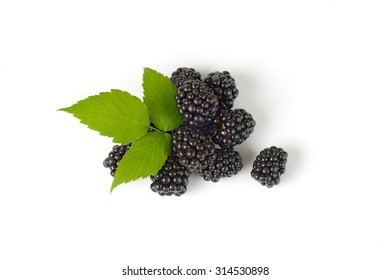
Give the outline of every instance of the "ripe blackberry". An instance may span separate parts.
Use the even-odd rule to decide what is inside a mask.
[[[280,177],[285,171],[287,160],[288,154],[283,149],[272,146],[261,151],[257,157],[253,164],[253,168],[251,171],[251,176],[263,185],[265,185],[270,188],[279,183]]]
[[[215,145],[208,136],[205,135],[200,129],[193,127],[182,126],[175,131],[174,130],[173,139],[173,150],[174,154],[178,157],[180,164],[186,167],[190,171],[199,170],[202,162],[205,161],[207,156],[212,156],[215,152]]]
[[[110,168],[111,172],[110,173],[113,177],[115,173],[118,166],[119,161],[123,158],[124,154],[127,152],[131,145],[131,143],[128,144],[124,145],[117,145],[113,146],[112,150],[108,155],[108,156],[103,162],[104,167],[109,168]]]
[[[236,88],[236,84],[234,79],[233,79],[228,71],[218,72],[218,71],[209,74],[204,80],[207,85],[212,88],[219,102],[220,108],[226,108],[231,109],[235,100],[239,93],[238,89]]]
[[[256,123],[251,114],[250,114],[243,109],[236,109],[234,110],[227,109],[223,110],[220,110],[216,117],[214,122],[217,124],[217,130],[213,137],[213,141],[218,144],[222,147],[228,148],[240,144],[246,140],[253,131]]]
[[[172,74],[170,79],[172,84],[173,84],[177,87],[181,86],[185,81],[189,80],[193,80],[195,79],[200,80],[201,78],[201,76],[199,72],[195,71],[196,70],[192,68],[182,67],[181,67],[172,73]]]
[[[152,182],[151,187],[152,191],[156,192],[163,196],[167,196],[174,195],[179,196],[185,193],[187,189],[188,180],[191,173],[183,166],[179,163],[178,158],[174,155],[170,155],[164,165],[158,173],[154,176],[150,176]]]
[[[176,99],[177,105],[185,123],[191,125],[204,125],[211,122],[216,113],[218,109],[218,101],[212,90],[201,80],[186,80],[177,90],[176,95]]]
[[[202,165],[202,170],[198,173],[207,181],[218,182],[221,177],[230,177],[236,174],[241,170],[243,166],[241,157],[239,153],[232,148],[226,149],[216,149],[215,156],[211,160],[207,160],[206,164]]]

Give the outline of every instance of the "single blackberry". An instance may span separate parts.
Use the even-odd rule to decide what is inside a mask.
[[[203,81],[199,80],[186,80],[177,90],[176,95],[176,99],[177,105],[185,123],[191,125],[201,126],[212,122],[212,120],[216,113],[218,109],[218,101],[213,92]]]
[[[206,160],[207,156],[212,156],[215,152],[215,144],[211,141],[210,137],[206,136],[200,129],[193,127],[182,126],[174,131],[173,138],[173,150],[174,154],[178,157],[180,164],[186,167],[190,171],[199,170],[202,162]]]
[[[217,130],[213,137],[213,141],[218,144],[222,147],[228,148],[240,144],[247,139],[254,130],[256,123],[251,114],[250,114],[243,109],[238,109],[232,110],[228,109],[224,109],[219,111],[214,121],[217,126]]]
[[[257,157],[253,164],[253,168],[251,171],[251,176],[263,185],[265,185],[270,188],[279,183],[280,177],[285,171],[287,160],[288,154],[283,149],[272,146],[261,151]]]
[[[216,149],[215,156],[210,159],[206,161],[206,163],[202,165],[202,168],[199,173],[206,181],[218,182],[221,177],[230,177],[236,174],[241,170],[243,166],[241,157],[238,151],[235,151],[232,147],[227,149]]]
[[[117,145],[113,146],[112,150],[108,155],[108,156],[103,162],[104,167],[108,168],[111,170],[111,174],[113,177],[115,173],[118,166],[119,161],[123,158],[124,154],[127,152],[131,145],[131,143],[124,145]]]
[[[173,84],[177,87],[181,86],[185,81],[189,80],[193,80],[195,79],[200,80],[201,78],[201,76],[199,72],[195,71],[196,70],[192,68],[182,67],[181,67],[172,73],[172,74],[170,79],[172,84]]]
[[[218,72],[218,71],[209,74],[204,80],[207,85],[212,89],[218,100],[221,108],[226,108],[231,109],[235,100],[239,93],[238,89],[236,88],[236,84],[234,79],[233,79],[228,71]]]
[[[154,176],[150,176],[152,182],[151,187],[152,191],[156,192],[163,196],[167,196],[174,195],[179,196],[185,193],[187,189],[188,180],[191,173],[183,166],[179,163],[177,157],[174,155],[170,155],[167,160],[159,172]]]

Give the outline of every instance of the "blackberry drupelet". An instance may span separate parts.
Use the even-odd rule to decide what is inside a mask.
[[[174,155],[170,155],[164,165],[158,173],[154,176],[150,176],[152,182],[151,187],[152,191],[156,192],[163,196],[167,196],[174,195],[179,196],[185,193],[187,189],[188,180],[191,173],[183,166],[179,163],[178,158]]]
[[[214,142],[222,147],[227,148],[240,144],[246,140],[254,130],[256,123],[251,114],[250,114],[243,109],[238,109],[232,110],[228,109],[224,109],[219,111],[214,121],[217,126],[217,130],[213,137]]]
[[[108,168],[111,170],[111,174],[113,177],[115,173],[118,166],[119,161],[123,158],[124,154],[127,152],[131,145],[131,143],[124,145],[117,145],[113,146],[112,150],[108,155],[108,156],[103,162],[104,167]]]
[[[202,169],[198,173],[207,181],[218,182],[220,178],[225,177],[230,177],[236,174],[241,170],[243,166],[241,157],[239,153],[232,148],[226,149],[216,149],[215,156],[211,160],[207,160],[205,164],[202,165]]]
[[[177,104],[179,111],[182,116],[185,123],[190,125],[201,126],[206,124],[211,123],[218,109],[218,101],[212,90],[201,80],[187,80],[178,88],[175,96]]]
[[[210,137],[206,136],[200,129],[193,127],[181,126],[174,132],[173,137],[173,153],[177,156],[179,161],[181,165],[185,166],[189,171],[194,171],[200,169],[201,165],[206,159],[209,156],[213,155],[215,152],[215,144],[211,141]]]
[[[251,176],[257,181],[266,186],[270,188],[279,183],[280,181],[280,177],[285,171],[287,160],[288,154],[283,149],[272,146],[261,151],[257,157],[253,164],[253,168],[251,171]]]
[[[196,80],[194,79],[200,80],[201,78],[201,76],[199,72],[195,71],[196,70],[192,68],[182,67],[181,67],[172,73],[172,74],[170,79],[172,84],[173,84],[177,87],[181,86],[185,81],[190,80]]]
[[[236,88],[236,84],[234,79],[233,79],[228,71],[218,72],[218,71],[209,74],[204,80],[207,85],[212,88],[214,93],[219,101],[219,106],[222,108],[232,109],[235,100],[239,93],[238,89]]]

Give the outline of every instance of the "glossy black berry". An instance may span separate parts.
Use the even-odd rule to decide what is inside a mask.
[[[279,183],[281,175],[285,172],[288,154],[283,149],[272,146],[261,151],[257,157],[253,164],[253,168],[251,171],[251,176],[256,180],[262,184],[270,188]]]
[[[241,157],[239,153],[232,148],[226,149],[216,149],[215,156],[209,157],[207,161],[203,164],[201,169],[198,173],[207,181],[218,182],[220,178],[225,177],[230,177],[236,174],[241,170],[243,166]]]
[[[159,172],[154,176],[150,176],[152,182],[151,187],[152,191],[156,192],[163,196],[169,196],[174,195],[179,196],[185,193],[187,189],[188,181],[191,172],[187,170],[187,168],[181,165],[175,155],[170,155],[167,160]]]
[[[195,79],[200,80],[201,78],[201,76],[199,72],[195,71],[196,70],[192,68],[182,67],[181,67],[172,73],[172,74],[170,79],[172,83],[173,84],[177,87],[181,86],[185,81],[189,80],[193,80]]]
[[[188,125],[201,126],[212,122],[212,120],[215,116],[218,109],[218,101],[212,90],[201,80],[187,80],[179,87],[178,87],[175,98],[179,111],[183,118],[184,123]]]
[[[213,155],[215,152],[215,144],[211,141],[210,137],[205,135],[199,128],[193,127],[182,126],[174,131],[173,138],[173,150],[174,154],[178,157],[180,164],[186,167],[189,171],[193,171],[198,170],[201,166],[202,162],[206,160],[207,157]]]
[[[238,89],[236,88],[236,84],[234,79],[233,79],[228,71],[218,72],[218,71],[209,74],[204,80],[207,85],[212,88],[214,93],[219,101],[219,106],[222,108],[232,109],[235,100],[239,93]]]
[[[130,147],[131,143],[124,145],[117,145],[113,146],[112,150],[108,155],[108,156],[103,162],[104,167],[108,168],[112,171],[110,173],[113,177],[115,174],[116,170],[118,166],[118,164]]]
[[[238,109],[232,110],[228,109],[224,109],[219,111],[216,118],[214,120],[217,126],[217,130],[212,139],[215,143],[220,145],[222,147],[228,148],[240,144],[246,140],[254,130],[256,123],[251,114],[250,114],[243,109]]]

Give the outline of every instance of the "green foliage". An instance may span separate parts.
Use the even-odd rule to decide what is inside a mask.
[[[121,184],[156,174],[164,164],[172,150],[172,137],[168,132],[173,131],[181,125],[182,119],[177,107],[175,99],[176,87],[170,83],[169,78],[156,71],[145,67],[143,78],[144,97],[142,102],[139,98],[124,91],[113,89],[109,92],[103,92],[97,95],[90,96],[70,106],[59,110],[72,114],[91,129],[97,131],[104,136],[113,137],[113,142],[123,144],[132,143],[131,147],[120,161],[111,187],[111,191]]]
[[[149,113],[147,107],[139,98],[121,90],[114,89],[109,92],[103,92],[97,95],[91,96],[78,102],[71,106],[60,110],[72,114],[91,129],[98,131],[102,135],[112,137],[114,142],[124,144],[135,141],[145,135],[148,130],[150,124]]]
[[[150,117],[155,126],[164,131],[169,131],[178,128],[182,122],[182,118],[177,107],[175,99],[176,87],[171,83],[169,78],[156,71],[145,67],[143,77],[144,101],[148,108],[150,113]]]

